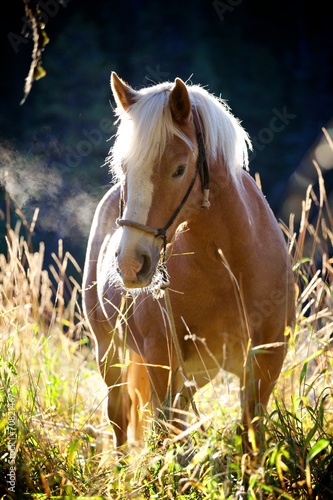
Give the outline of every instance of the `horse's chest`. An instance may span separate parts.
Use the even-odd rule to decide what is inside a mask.
[[[173,280],[168,293],[171,301],[173,317],[179,342],[186,367],[187,374],[192,375],[197,379],[206,379],[208,374],[213,377],[221,367],[238,375],[244,361],[244,346],[246,342],[244,330],[241,323],[234,288],[227,274],[216,273],[215,279],[209,279],[202,273],[191,275],[189,281],[181,281],[186,272],[180,275],[178,280]],[[135,321],[141,337],[155,338],[153,342],[167,342],[167,338],[170,333],[166,316],[171,311],[168,311],[164,300],[158,301],[146,297],[136,305],[135,311]],[[198,381],[200,386],[204,382]],[[192,285],[188,286],[191,280]]]
[[[187,374],[192,375],[196,378],[203,376],[208,373],[215,376],[221,368],[239,375],[241,371],[244,361],[244,343],[240,332],[230,331],[229,333],[226,329],[212,328],[204,328],[200,331],[199,329],[193,328],[197,333],[187,333],[181,341],[183,355]]]
[[[237,374],[243,364],[244,358],[244,349],[246,341],[243,327],[240,321],[240,316],[237,310],[237,306],[225,308],[223,301],[218,301],[212,300],[210,305],[203,307],[198,303],[196,309],[188,310],[181,316],[182,326],[178,320],[177,332],[187,368],[189,373],[198,374],[207,371],[216,370],[220,367]]]

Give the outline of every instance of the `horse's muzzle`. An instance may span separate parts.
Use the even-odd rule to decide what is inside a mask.
[[[116,254],[116,264],[118,273],[125,288],[143,288],[150,285],[156,270],[160,258],[161,246],[161,240],[155,238],[149,235],[140,235],[139,242],[133,238],[129,239],[121,239]],[[129,228],[128,232],[132,232]]]
[[[149,255],[141,255],[139,260],[129,262],[125,258],[122,262],[118,260],[118,266],[117,270],[120,277],[125,288],[142,288],[150,285],[153,276],[156,268],[152,268],[152,261]]]

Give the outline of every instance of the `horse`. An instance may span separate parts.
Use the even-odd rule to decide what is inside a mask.
[[[214,379],[221,369],[231,372],[240,379],[241,425],[245,446],[251,448],[250,430],[263,413],[281,371],[295,314],[294,279],[286,242],[280,227],[261,190],[248,172],[248,152],[252,148],[249,136],[224,100],[207,91],[203,86],[185,82],[179,78],[136,90],[112,71],[111,86],[116,105],[117,131],[108,159],[114,183],[97,206],[88,241],[82,288],[84,313],[95,340],[98,365],[108,388],[108,417],[113,425],[116,448],[131,440],[142,441],[144,425],[142,410],[148,404],[157,418],[164,418],[166,429],[182,429],[181,421],[196,391]],[[124,358],[124,348],[130,354]]]

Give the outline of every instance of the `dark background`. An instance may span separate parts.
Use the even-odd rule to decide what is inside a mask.
[[[6,2],[6,13],[1,15],[0,183],[6,183],[8,192],[14,201],[11,205],[11,225],[15,222],[15,204],[21,208],[29,222],[36,207],[40,209],[34,240],[46,240],[47,256],[56,248],[58,237],[65,238],[65,247],[71,251],[82,266],[88,233],[95,206],[110,184],[108,168],[104,163],[115,131],[112,109],[113,102],[109,86],[110,72],[114,70],[136,88],[177,77],[204,85],[209,90],[227,100],[234,114],[240,119],[254,141],[254,152],[251,156],[250,172],[260,174],[264,192],[276,215],[286,221],[291,210],[298,214],[308,184],[317,180],[311,158],[315,158],[323,168],[327,190],[332,191],[333,154],[326,149],[321,128],[325,126],[333,137],[333,52],[332,19],[326,4],[309,2],[231,0],[223,2],[196,0],[189,2],[171,0],[164,2],[132,0],[119,2],[113,1],[46,0],[39,3],[47,21],[45,30],[50,40],[43,53],[43,66],[47,73],[45,78],[35,82],[26,102],[20,106],[24,84],[31,63],[32,39],[22,37],[22,32],[31,33],[25,19],[23,0]],[[2,220],[0,230],[2,242],[5,234],[6,210],[5,195],[3,190],[0,196]],[[277,122],[274,117],[283,115],[285,119]]]

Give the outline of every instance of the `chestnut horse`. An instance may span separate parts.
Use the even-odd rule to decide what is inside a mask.
[[[117,135],[109,160],[117,182],[99,203],[92,225],[87,252],[83,282],[83,298],[85,315],[96,341],[98,363],[108,388],[108,415],[114,427],[117,447],[126,442],[129,434],[135,439],[142,439],[142,420],[139,409],[149,402],[156,414],[175,422],[177,409],[184,410],[189,404],[189,385],[196,390],[211,381],[222,368],[240,377],[243,429],[247,432],[254,418],[266,406],[282,367],[287,345],[286,328],[293,323],[294,313],[293,274],[284,238],[273,214],[259,188],[247,172],[249,137],[224,101],[212,95],[200,86],[186,84],[180,79],[136,91],[112,72],[111,84],[119,122]],[[162,292],[168,286],[169,307]],[[130,351],[129,359],[123,356],[125,346]]]

